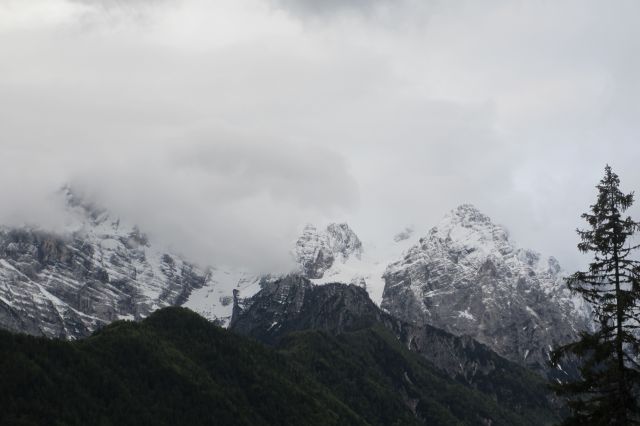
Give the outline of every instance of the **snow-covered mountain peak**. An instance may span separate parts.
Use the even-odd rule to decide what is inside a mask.
[[[445,217],[453,221],[462,222],[466,224],[477,223],[491,223],[491,218],[483,213],[475,206],[469,203],[465,203],[460,205],[456,208],[450,211]]]
[[[345,223],[335,224],[337,223],[332,223],[327,226],[326,231],[329,248],[340,257],[343,262],[347,260],[352,256],[360,258],[363,252],[363,246],[360,240],[353,230]]]
[[[345,223],[338,224],[332,223],[327,226],[324,230],[319,230],[314,226],[309,224],[305,226],[302,234],[296,242],[294,256],[296,261],[300,266],[304,276],[314,279],[322,278],[324,272],[333,266],[336,261],[343,263],[352,258],[361,258],[363,251],[363,247],[361,241],[352,229]]]
[[[590,310],[570,292],[564,282],[562,268],[555,258],[544,258],[536,251],[520,248],[510,239],[508,231],[473,206],[466,204],[450,212],[398,261],[389,265],[384,275],[385,283],[382,306],[391,313],[408,321],[435,325],[456,334],[472,336],[510,359],[542,368],[546,363],[548,347],[565,342],[590,323]]]
[[[564,290],[566,287],[562,278],[565,274],[557,259],[553,257],[544,257],[537,251],[520,247],[510,237],[509,231],[504,227],[493,222],[490,217],[471,204],[463,204],[445,215],[438,225],[430,230],[425,237],[419,239],[419,243],[408,250],[405,258],[424,258],[425,254],[431,255],[446,253],[456,266],[477,269],[490,262],[495,267],[513,276],[528,276],[532,274],[540,278],[540,288],[547,293]],[[394,267],[402,267],[403,262],[397,262],[388,269],[391,273]]]
[[[492,254],[499,256],[511,255],[517,250],[514,244],[510,239],[508,231],[503,227],[493,223],[489,216],[484,214],[471,204],[463,204],[445,215],[438,225],[430,230],[426,237],[420,240],[422,245],[437,244],[444,245],[456,252],[461,256],[479,259],[483,259]]]
[[[322,283],[331,276],[333,280],[347,282],[367,286],[361,274],[351,274],[350,264],[355,263],[359,264],[363,251],[363,245],[353,230],[345,223],[331,223],[323,229],[311,224],[305,226],[291,253],[298,268],[292,272],[314,280],[317,285]],[[249,298],[262,288],[264,282],[276,278],[269,276],[262,276],[248,270],[220,267],[212,270],[208,283],[201,288],[194,290],[185,305],[211,319],[215,319],[224,324],[228,323],[233,309],[232,299]],[[345,271],[346,276],[335,276],[334,271]],[[380,285],[380,297],[382,291]]]
[[[44,336],[74,338],[84,336],[101,326],[117,319],[138,319],[161,307],[183,303],[193,290],[204,286],[213,279],[209,268],[201,268],[178,255],[150,243],[147,237],[136,226],[126,225],[106,210],[82,197],[69,186],[65,186],[59,192],[65,228],[47,232],[33,225],[15,228],[0,227],[0,324],[5,328]]]

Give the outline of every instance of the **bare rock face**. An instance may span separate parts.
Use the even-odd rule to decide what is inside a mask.
[[[155,249],[137,228],[124,226],[105,211],[83,202],[67,188],[65,194],[70,214],[74,222],[74,230],[60,234],[53,234],[30,228],[0,228],[0,327],[29,334],[72,339],[88,335],[98,327],[118,319],[141,319],[160,307],[182,304],[193,289],[202,287],[209,281],[209,272],[185,261],[178,256]]]
[[[303,233],[296,243],[295,252],[295,259],[300,266],[302,274],[307,277],[313,279],[317,279],[322,278],[324,273],[337,261],[344,262],[352,257],[360,258],[362,251],[362,244],[358,237],[348,225],[344,224],[330,224],[324,231],[318,231],[313,225],[307,225],[304,230]]]
[[[381,307],[393,315],[413,324],[429,324],[457,335],[469,335],[508,359],[537,370],[546,370],[550,348],[576,339],[578,332],[590,328],[591,314],[584,302],[571,294],[563,281],[562,269],[555,258],[543,259],[534,251],[517,248],[510,239],[507,231],[471,205],[462,205],[448,215],[397,262],[389,265],[384,275],[385,285]]]

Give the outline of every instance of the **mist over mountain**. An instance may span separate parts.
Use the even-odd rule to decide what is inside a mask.
[[[66,199],[67,212],[73,219],[65,232],[52,233],[29,227],[3,227],[0,236],[0,324],[7,329],[31,334],[72,339],[81,338],[117,319],[141,320],[160,307],[186,306],[221,325],[229,325],[235,309],[285,274],[298,274],[318,286],[339,282],[356,285],[366,291],[370,298],[387,312],[410,324],[435,326],[459,336],[471,336],[506,358],[546,374],[550,349],[575,338],[581,331],[588,330],[593,320],[590,308],[569,292],[563,280],[565,274],[555,257],[545,259],[537,252],[516,247],[506,229],[498,225],[472,205],[466,204],[454,209],[422,238],[420,230],[373,245],[364,244],[349,224],[331,224],[322,230],[308,224],[284,254],[290,256],[291,267],[284,271],[259,271],[248,265],[241,267],[213,263],[201,264],[150,241],[143,229],[82,198],[67,187],[59,194]]]

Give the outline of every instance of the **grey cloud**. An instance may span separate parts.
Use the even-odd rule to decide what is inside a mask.
[[[67,182],[86,198],[106,207],[115,215],[139,225],[161,244],[170,246],[200,263],[247,265],[258,268],[284,268],[289,260],[288,253],[299,225],[307,220],[320,219],[352,207],[358,198],[357,187],[342,158],[336,154],[321,148],[305,150],[283,144],[244,140],[226,132],[222,134],[210,131],[205,138],[186,138],[180,142],[157,140],[150,142],[113,143],[106,145],[58,145],[51,153],[44,144],[35,143],[14,147],[15,155],[2,157],[0,175],[4,182],[17,182],[3,185],[0,195],[5,202],[0,210],[0,220],[5,224],[19,225],[26,222],[54,230],[63,229],[66,220],[60,199],[55,198],[55,192]],[[47,152],[50,156],[46,161],[39,157]]]
[[[388,2],[388,0],[348,0],[344,1],[338,0],[328,0],[324,1],[308,0],[271,0],[277,5],[285,8],[297,14],[308,15],[319,15],[323,16],[330,15],[346,11],[356,11],[365,13],[370,13],[375,7],[381,3]]]
[[[258,191],[266,191],[272,198],[297,203],[302,207],[331,212],[336,208],[356,206],[358,195],[357,188],[348,170],[348,165],[342,156],[318,146],[302,146],[296,143],[268,140],[263,140],[258,143],[248,139],[231,140],[224,138],[219,142],[213,143],[201,142],[186,152],[182,149],[176,153],[177,162],[183,170],[199,170],[212,181],[211,190],[222,191],[230,198],[241,198],[253,194]]]
[[[520,244],[558,255],[570,268],[582,262],[575,249],[579,214],[589,206],[605,162],[611,162],[628,191],[640,188],[637,159],[640,155],[638,92],[638,30],[634,20],[640,6],[632,2],[490,2],[386,1],[319,2],[278,0],[136,1],[133,15],[117,1],[75,2],[52,0],[41,5],[59,4],[58,13],[37,13],[37,8],[13,8],[17,15],[1,14],[0,125],[3,130],[0,178],[18,184],[2,186],[2,222],[39,221],[59,222],[39,202],[69,178],[121,214],[145,223],[162,239],[202,258],[219,258],[240,263],[264,253],[284,252],[300,225],[308,221],[348,220],[365,241],[390,238],[410,223],[422,234],[457,203],[472,202],[510,230]]]
[[[117,10],[115,9],[133,10],[148,6],[153,7],[167,2],[167,0],[69,0],[73,3],[102,7],[106,10]]]

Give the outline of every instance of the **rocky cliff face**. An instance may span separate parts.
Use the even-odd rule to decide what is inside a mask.
[[[182,304],[193,289],[203,287],[210,279],[210,270],[201,269],[173,254],[156,249],[136,227],[126,226],[103,210],[84,202],[67,189],[63,195],[66,199],[73,230],[62,234],[54,234],[27,227],[18,229],[0,228],[0,327],[10,330],[51,337],[74,338],[85,336],[100,326],[118,319],[141,319],[160,307]]]
[[[509,359],[538,370],[547,370],[548,353],[551,348],[575,339],[579,331],[588,328],[591,322],[589,310],[579,299],[571,295],[563,281],[563,274],[559,264],[554,258],[543,259],[538,253],[516,247],[503,227],[497,225],[471,205],[462,205],[448,215],[398,261],[388,266],[384,275],[385,285],[381,307],[393,315],[413,324],[429,324],[457,335],[468,335]]]

